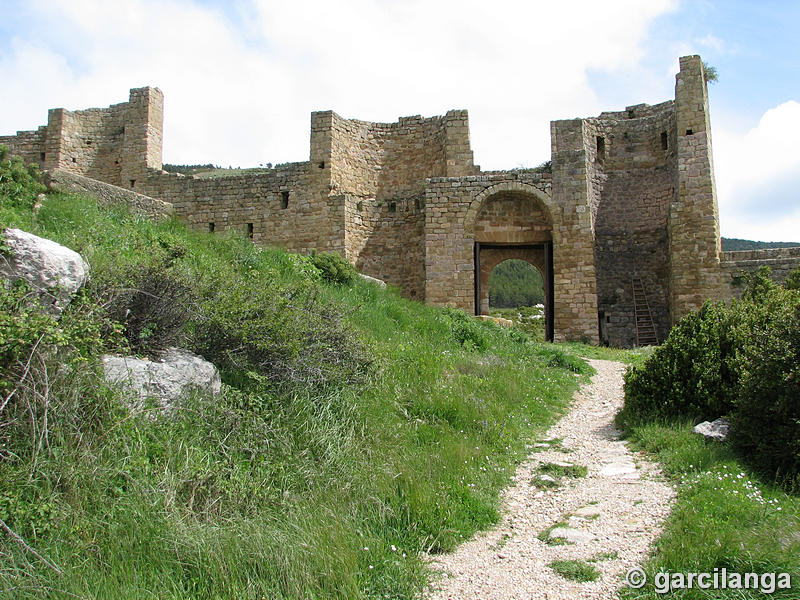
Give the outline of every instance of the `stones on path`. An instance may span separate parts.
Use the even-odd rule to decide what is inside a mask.
[[[549,533],[548,540],[552,541],[563,540],[570,544],[583,544],[591,540],[592,536],[588,533],[572,527],[555,527]]]
[[[453,553],[429,557],[438,571],[446,573],[425,596],[430,600],[534,600],[608,599],[614,596],[625,572],[647,559],[650,543],[659,535],[661,524],[668,514],[675,490],[665,482],[657,466],[631,452],[613,425],[614,414],[622,405],[622,377],[624,365],[602,361],[590,361],[597,371],[590,384],[580,390],[569,413],[547,433],[548,437],[530,445],[530,458],[518,467],[512,486],[503,491],[505,513],[499,529],[482,534],[463,544]],[[546,565],[561,560],[589,561],[600,571],[600,578],[590,582],[566,581]],[[557,463],[589,469],[584,477],[565,477],[557,469],[570,470],[567,466],[557,467]],[[545,475],[555,479],[561,484],[551,488],[537,485]],[[500,547],[501,536],[509,534]]]

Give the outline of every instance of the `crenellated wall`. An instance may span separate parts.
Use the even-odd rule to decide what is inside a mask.
[[[404,295],[438,305],[456,306],[471,313],[488,311],[488,276],[494,266],[509,257],[526,259],[544,274],[548,336],[629,347],[648,339],[636,333],[643,318],[634,308],[647,303],[658,341],[664,339],[673,323],[706,300],[737,297],[742,273],[768,264],[779,281],[800,264],[800,249],[726,253],[720,251],[719,220],[714,183],[707,87],[700,56],[681,57],[674,99],[652,106],[642,104],[588,118],[551,122],[551,169],[483,172],[473,163],[467,112],[457,109],[436,117],[404,117],[392,124],[345,119],[331,111],[311,113],[309,160],[253,172],[215,177],[187,176],[161,171],[163,94],[155,87],[131,89],[128,101],[102,109],[50,110],[47,125],[0,139],[14,153],[51,171],[52,186],[88,191],[108,202],[124,201],[145,214],[164,214],[168,206],[194,230],[219,232],[236,230],[261,245],[278,245],[297,252],[338,251],[363,272],[397,286]]]

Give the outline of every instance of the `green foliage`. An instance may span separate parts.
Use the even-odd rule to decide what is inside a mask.
[[[667,340],[640,366],[635,366],[625,374],[625,405],[617,420],[623,424],[627,421],[690,418],[699,420],[716,418],[729,412],[733,406],[738,383],[738,374],[733,364],[736,343],[732,327],[732,315],[722,304],[706,302],[699,311],[689,314],[673,327]]]
[[[496,266],[492,271],[489,278],[489,302],[491,307],[504,308],[535,306],[544,302],[543,282],[540,272],[524,260],[514,259],[509,259]]]
[[[358,275],[356,269],[343,257],[339,254],[334,252],[317,253],[313,252],[311,256],[311,263],[320,271],[322,279],[327,282],[332,284],[348,286],[352,285],[355,281]]]
[[[796,573],[800,572],[800,538],[797,534],[800,517],[800,497],[757,478],[727,444],[708,443],[691,432],[692,422],[652,423],[634,426],[629,432],[629,438],[637,447],[653,454],[677,491],[677,498],[664,525],[663,533],[653,546],[652,556],[642,565],[647,575],[648,585],[640,589],[623,588],[619,595],[626,600],[656,600],[670,595],[657,593],[652,584],[657,573],[713,572],[717,569],[741,573],[792,573],[793,590],[777,590],[768,597],[783,600],[797,599]],[[757,590],[727,589],[701,590],[694,588],[683,597],[722,600],[756,600],[766,596]]]
[[[735,238],[726,238],[721,238],[722,248],[723,251],[736,251],[762,249],[775,248],[783,248],[800,246],[800,243],[796,242],[766,242],[746,240]]]
[[[624,408],[617,420],[628,429],[640,423],[664,420],[711,420],[721,416],[731,416],[731,441],[747,462],[766,476],[781,479],[791,486],[800,474],[800,333],[800,293],[776,285],[770,280],[768,266],[747,276],[747,283],[741,301],[729,305],[706,303],[701,310],[687,316],[674,327],[665,343],[641,367],[635,367],[626,374]]]
[[[719,76],[717,68],[710,65],[703,60],[703,71],[706,83],[715,83],[719,80]]]
[[[764,474],[784,479],[791,485],[793,480],[800,482],[800,293],[773,286],[760,288],[760,294],[748,305],[747,320],[739,324],[739,347],[740,383],[735,409],[732,414],[731,441],[752,466]]]
[[[9,151],[6,146],[0,145],[0,196],[3,200],[3,204],[9,207],[21,209],[32,209],[37,195],[44,192],[46,188],[39,181],[39,171],[36,165],[25,165],[20,157],[9,157]]]
[[[139,264],[130,266],[125,272],[120,274],[120,287],[109,290],[111,297],[107,304],[109,315],[124,326],[123,332],[131,351],[135,353],[155,357],[171,346],[181,346],[187,338],[186,326],[192,313],[197,309],[194,292],[183,278],[168,268],[159,264]]]
[[[784,284],[784,287],[789,290],[800,290],[800,266],[788,275],[786,280]]]
[[[456,343],[468,350],[478,351],[482,351],[486,349],[488,344],[488,338],[485,324],[475,318],[468,315],[463,311],[455,308],[449,308],[444,311],[443,315],[447,321],[452,337]]]
[[[572,559],[553,560],[548,566],[564,578],[572,581],[585,582],[596,581],[600,576],[600,572],[592,565],[584,561]]]
[[[446,550],[498,519],[498,497],[531,439],[552,423],[568,404],[585,363],[534,343],[521,332],[430,307],[356,280],[351,286],[326,284],[310,259],[275,249],[259,249],[242,236],[193,233],[175,221],[149,223],[120,208],[106,209],[83,197],[53,194],[36,216],[0,197],[6,215],[35,233],[78,250],[92,266],[92,283],[57,321],[28,309],[24,290],[13,288],[0,308],[4,378],[16,391],[0,412],[0,517],[40,555],[59,567],[61,576],[8,536],[0,538],[0,597],[208,598],[408,598],[420,594],[428,575],[420,553]],[[148,353],[168,328],[184,337],[186,344],[223,368],[223,393],[214,398],[189,397],[167,418],[146,406],[130,410],[116,389],[103,383],[96,360],[101,352],[128,344],[126,338]],[[173,306],[126,290],[147,290],[182,307],[186,321],[167,319]],[[148,329],[134,325],[160,319],[172,325]],[[22,377],[30,357],[35,368]]]
[[[253,273],[248,279],[231,281],[211,276],[204,284],[205,290],[199,309],[201,316],[194,320],[193,348],[223,369],[247,373],[257,380],[265,378],[275,384],[310,385],[341,385],[359,381],[371,363],[365,351],[342,320],[342,311],[336,306],[325,302],[309,282],[286,286],[279,285],[271,277]]]

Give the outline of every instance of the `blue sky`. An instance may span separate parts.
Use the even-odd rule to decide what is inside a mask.
[[[209,0],[12,0],[4,2],[4,19],[0,21],[0,135],[45,124],[49,107],[80,109],[126,101],[129,88],[153,84],[165,92],[164,162],[250,166],[308,159],[309,112],[331,109],[346,117],[391,122],[400,116],[442,114],[452,108],[468,108],[475,161],[487,170],[535,165],[549,158],[549,120],[591,116],[643,102],[654,104],[672,98],[679,55],[699,54],[719,71],[719,82],[710,88],[715,167],[723,236],[778,241],[800,241],[800,43],[800,1],[755,2],[654,0],[563,0],[559,2],[460,0],[235,0],[227,3]]]

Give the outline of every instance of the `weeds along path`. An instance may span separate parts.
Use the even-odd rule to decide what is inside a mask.
[[[598,372],[576,393],[570,412],[553,427],[541,441],[531,446],[531,455],[518,469],[511,485],[503,494],[504,517],[498,527],[463,544],[454,553],[431,557],[432,566],[438,573],[426,597],[431,600],[448,599],[605,599],[616,597],[615,591],[625,585],[624,577],[627,571],[643,562],[669,511],[675,492],[665,480],[657,466],[629,449],[613,425],[613,419],[623,402],[622,379],[624,364],[592,359],[591,364]]]

